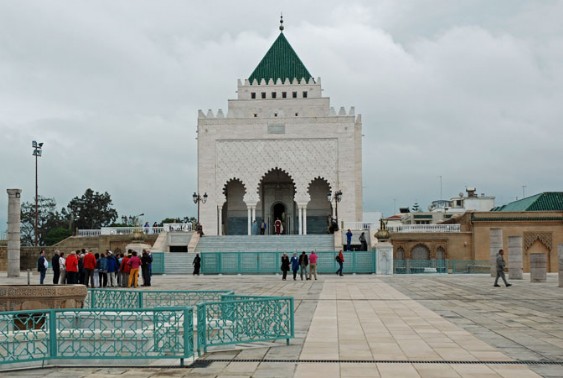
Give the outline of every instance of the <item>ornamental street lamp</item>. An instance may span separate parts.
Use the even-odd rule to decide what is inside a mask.
[[[192,197],[193,199],[194,204],[197,204],[197,219],[198,225],[200,222],[200,203],[205,204],[207,200],[208,196],[207,193],[203,193],[205,194],[202,196],[199,194],[195,192],[194,192]]]
[[[33,156],[35,156],[35,222],[34,226],[35,246],[38,246],[38,157],[42,157],[42,147],[44,143],[38,143],[37,141],[33,141],[32,144],[33,152]]]
[[[339,190],[334,193],[334,196],[330,190],[327,194],[327,199],[331,204],[334,199],[335,203],[335,209],[336,223],[336,227],[334,231],[338,231],[339,227],[338,222],[338,204],[341,200],[342,196],[342,192],[343,191]]]

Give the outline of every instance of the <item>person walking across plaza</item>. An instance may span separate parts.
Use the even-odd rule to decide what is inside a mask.
[[[351,250],[351,242],[353,234],[350,229],[348,229],[346,235],[347,242],[346,246],[346,250],[349,251]]]
[[[42,249],[39,256],[37,264],[37,269],[40,275],[40,285],[43,285],[44,283],[45,278],[48,266],[48,262],[46,258],[45,250],[43,249]]]
[[[51,260],[51,265],[53,272],[53,284],[56,285],[59,283],[60,271],[60,264],[59,260],[60,258],[58,249],[57,251],[56,249]]]
[[[309,257],[310,271],[309,276],[311,280],[314,275],[315,280],[317,280],[317,265],[318,255],[314,252],[316,251],[311,251]]]
[[[141,260],[141,268],[143,280],[143,285],[141,286],[147,287],[151,286],[151,278],[150,269],[152,262],[152,257],[145,248],[142,253]]]
[[[498,279],[501,278],[504,282],[505,286],[508,287],[512,286],[511,284],[507,282],[504,271],[505,267],[505,262],[503,257],[504,253],[503,249],[500,249],[497,255],[496,262],[496,277],[494,285],[494,287],[500,287],[500,285],[498,285]]]
[[[287,274],[287,273],[290,269],[290,261],[288,256],[284,252],[281,258],[281,264],[282,276],[282,280],[286,280]]]
[[[337,275],[342,276],[343,276],[343,270],[344,256],[342,251],[341,249],[336,257],[336,260],[339,265],[339,269],[336,272]]]
[[[305,279],[308,280],[311,278],[308,275],[308,268],[309,262],[308,257],[305,251],[304,250],[300,256],[299,255],[300,275],[302,281],[305,274]]]
[[[299,269],[300,264],[299,263],[299,258],[297,257],[297,253],[294,253],[290,260],[293,274],[293,279],[296,280],[297,273]]]

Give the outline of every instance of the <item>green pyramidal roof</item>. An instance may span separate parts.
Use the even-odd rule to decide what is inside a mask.
[[[283,33],[281,33],[261,61],[250,76],[249,80],[251,84],[255,78],[259,84],[263,78],[267,82],[271,79],[275,81],[280,78],[283,82],[287,78],[291,80],[296,79],[300,80],[304,77],[308,82],[312,77],[308,70],[301,61],[285,37]]]
[[[506,204],[502,206],[492,209],[492,211],[559,211],[563,210],[563,192],[544,192]]]

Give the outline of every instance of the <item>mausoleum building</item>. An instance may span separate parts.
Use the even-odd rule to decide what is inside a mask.
[[[280,34],[248,79],[238,81],[237,98],[229,100],[227,111],[199,111],[197,131],[198,143],[198,192],[208,194],[207,202],[200,207],[200,221],[207,235],[229,235],[258,233],[264,221],[266,234],[273,234],[276,218],[282,222],[282,234],[318,234],[327,232],[330,217],[355,222],[362,219],[362,124],[360,115],[356,115],[353,107],[336,109],[330,105],[330,98],[323,96],[320,78],[314,79],[286,38],[280,25]],[[339,203],[334,199],[337,192],[342,192]]]

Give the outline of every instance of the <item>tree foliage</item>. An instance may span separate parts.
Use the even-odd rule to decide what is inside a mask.
[[[117,219],[118,215],[117,211],[112,206],[112,201],[110,196],[107,192],[103,193],[94,192],[92,189],[88,188],[82,196],[73,198],[67,206],[67,211],[75,227],[82,229],[98,229],[110,225]]]
[[[55,199],[38,196],[38,228],[37,226],[38,243],[40,246],[51,245],[53,240],[55,243],[63,239],[51,238],[47,237],[50,230],[56,228],[69,226],[64,213],[57,211]],[[32,246],[35,242],[35,220],[36,216],[35,201],[31,202],[24,202],[21,206],[21,244],[25,246]]]

